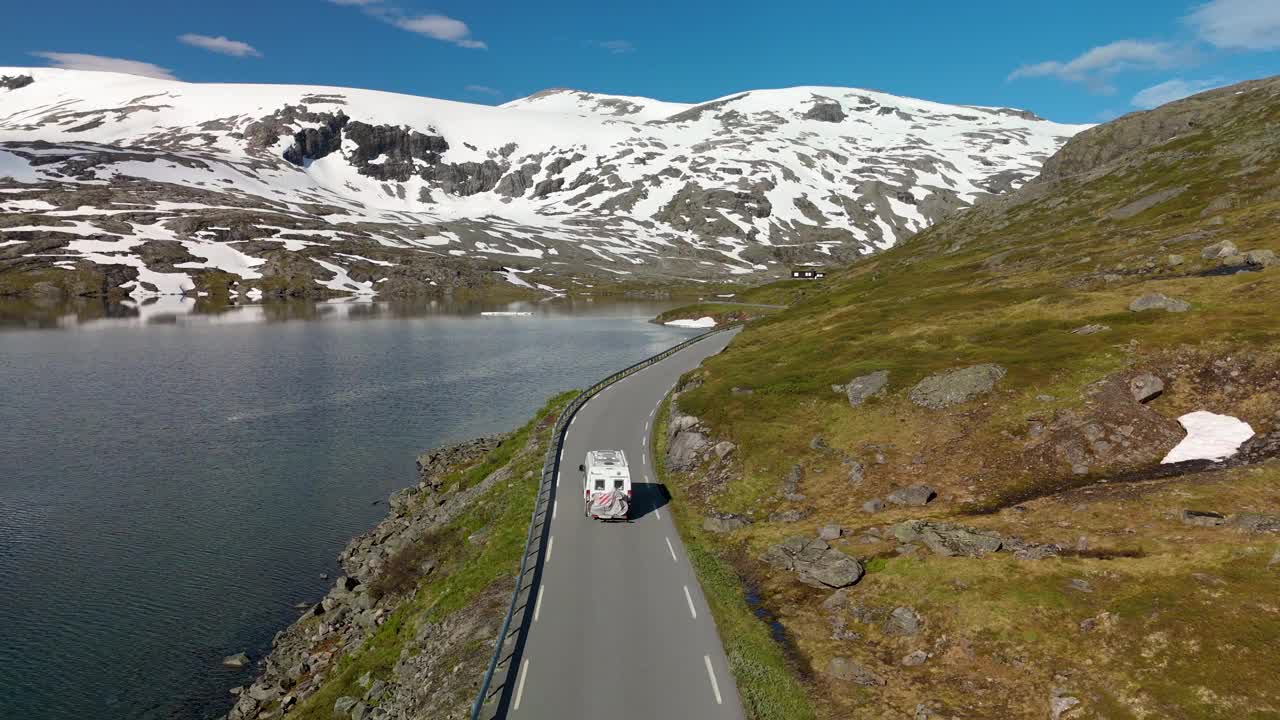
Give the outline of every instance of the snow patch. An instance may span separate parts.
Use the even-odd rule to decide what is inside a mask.
[[[1167,454],[1161,463],[1166,464],[1194,460],[1206,460],[1217,461],[1225,459],[1235,454],[1241,445],[1253,437],[1254,431],[1249,424],[1234,417],[1201,410],[1186,414],[1177,419],[1187,431],[1187,436]]]
[[[685,328],[712,328],[716,326],[716,321],[713,317],[707,316],[697,319],[679,319],[665,322],[664,325],[669,326]]]

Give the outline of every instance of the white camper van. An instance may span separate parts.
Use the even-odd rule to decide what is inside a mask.
[[[584,515],[594,519],[628,521],[632,495],[632,483],[626,458],[623,450],[591,450],[587,454],[585,463],[578,468],[583,472]]]

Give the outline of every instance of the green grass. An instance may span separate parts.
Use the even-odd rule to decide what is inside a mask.
[[[1091,464],[1089,476],[1076,476],[1069,462],[1053,453],[1069,443],[1041,430],[1067,425],[1064,414],[1099,420],[1083,394],[1090,383],[1130,369],[1152,370],[1166,381],[1165,393],[1147,408],[1170,419],[1199,408],[1237,415],[1261,431],[1279,426],[1280,392],[1274,391],[1279,328],[1280,267],[1229,276],[1201,276],[1219,264],[1199,254],[1210,243],[1229,239],[1242,250],[1280,249],[1280,154],[1269,138],[1280,110],[1273,87],[1232,98],[1195,130],[1141,151],[1096,177],[1082,176],[977,205],[893,248],[793,290],[787,309],[750,322],[729,347],[693,372],[701,384],[681,396],[681,410],[701,419],[714,439],[734,442],[733,470],[710,498],[680,496],[682,478],[669,479],[689,551],[709,587],[743,572],[761,580],[763,598],[779,614],[815,673],[835,654],[853,658],[891,677],[886,687],[869,691],[820,682],[802,688],[822,718],[868,713],[868,705],[909,708],[921,696],[953,703],[959,717],[1026,717],[1043,714],[1043,696],[1055,673],[1070,670],[1088,711],[1112,717],[1280,717],[1276,670],[1260,660],[1263,646],[1280,638],[1273,598],[1280,572],[1260,570],[1275,544],[1223,530],[1216,538],[1198,537],[1176,519],[1200,486],[1190,481],[1157,501],[1136,488],[1108,503],[1064,490],[1132,468]],[[867,559],[868,576],[851,593],[866,606],[914,605],[928,620],[928,636],[911,642],[965,642],[947,662],[932,660],[917,671],[898,666],[907,643],[862,626],[863,644],[835,642],[819,595],[800,588],[789,576],[753,565],[754,553],[788,535],[805,534],[830,521],[852,530],[840,549]],[[1072,548],[1083,537],[1091,555],[1037,561],[896,556],[896,542],[857,539],[867,530],[926,515]],[[990,394],[945,410],[927,410],[909,402],[910,389],[927,375],[978,363],[998,363],[1009,371]],[[1275,507],[1274,471],[1263,482],[1233,477],[1234,492],[1198,502],[1224,512]],[[891,508],[874,516],[862,513],[861,503],[918,481],[934,486],[940,499],[926,508]],[[886,394],[855,409],[830,387],[879,369],[890,372]],[[696,523],[709,510],[752,514],[756,522],[730,536],[703,535]],[[1189,313],[1128,312],[1129,301],[1151,291],[1191,301]],[[1173,186],[1185,191],[1128,219],[1111,216],[1116,209]],[[795,462],[804,466],[803,504],[779,500],[780,481]],[[768,523],[766,516],[780,505],[807,507],[813,515],[795,524]],[[1121,617],[1115,627],[1084,637],[1078,623],[1106,611]],[[726,645],[750,630],[730,623],[745,611],[725,598]],[[851,484],[843,460],[863,462],[866,478]],[[1094,594],[1063,589],[1074,577],[1089,577]],[[1093,322],[1109,326],[1108,332],[1076,336],[1070,330]],[[1016,499],[1036,513],[996,512]],[[1159,633],[1187,639],[1160,651]],[[1206,211],[1211,202],[1232,197],[1233,207]],[[1196,578],[1198,572],[1223,577],[1222,586]],[[1171,253],[1185,258],[1177,268],[1166,264]],[[989,515],[963,516],[973,508],[993,510]],[[966,697],[963,687],[991,689]],[[810,446],[821,435],[830,449]]]
[[[495,485],[432,538],[432,543],[443,551],[435,553],[440,566],[427,580],[420,580],[412,597],[400,604],[383,624],[352,653],[342,656],[322,687],[289,714],[289,718],[312,720],[331,719],[334,701],[343,696],[361,696],[365,690],[356,681],[367,672],[374,678],[388,678],[406,643],[413,638],[421,621],[438,621],[471,604],[479,595],[495,583],[508,583],[518,568],[541,476],[541,465],[554,419],[577,393],[573,391],[560,394],[549,401],[507,441],[474,466],[463,471],[462,477],[489,467],[487,474],[510,465],[510,480]],[[488,534],[483,543],[470,543],[467,538],[483,528]],[[529,439],[536,436],[537,443],[529,447]]]
[[[733,567],[702,534],[697,517],[686,501],[681,487],[673,485],[664,465],[669,398],[660,405],[653,429],[652,444],[658,481],[666,485],[672,496],[671,508],[688,557],[713,615],[748,718],[752,720],[809,720],[816,717],[807,692],[781,648],[771,637],[767,626],[753,614],[744,597],[742,583]]]

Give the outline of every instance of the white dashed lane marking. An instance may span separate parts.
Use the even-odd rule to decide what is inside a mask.
[[[672,544],[668,536],[665,540],[669,550],[674,562],[679,562]]]
[[[530,660],[526,658],[522,665],[516,694],[514,702],[514,709],[518,710],[522,701],[523,691],[528,672]],[[714,686],[714,676],[712,681]],[[717,689],[717,698],[719,697]],[[709,663],[707,668],[710,668]]]
[[[714,695],[717,705],[722,704],[722,699],[712,664],[709,655],[704,655],[704,660]]]
[[[683,586],[684,593],[686,597],[691,614],[692,618],[696,620],[697,616],[696,610],[689,590],[687,586]]]

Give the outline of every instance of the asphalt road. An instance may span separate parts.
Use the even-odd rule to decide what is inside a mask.
[[[657,407],[680,376],[726,346],[736,331],[717,334],[619,382],[588,402],[577,414],[567,432],[541,579],[534,602],[533,619],[519,663],[507,716],[516,720],[610,719],[614,720],[741,719],[745,716],[714,623],[676,531],[663,494],[655,482],[649,438]],[[605,523],[584,518],[580,465],[589,449],[624,449],[631,468],[634,497],[630,523]]]

